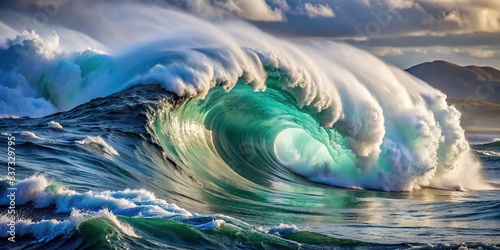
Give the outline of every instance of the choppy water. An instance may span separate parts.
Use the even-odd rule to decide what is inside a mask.
[[[445,249],[461,247],[495,249],[500,235],[499,190],[490,190],[463,192],[425,188],[411,192],[391,192],[338,188],[313,182],[283,167],[270,167],[261,162],[267,157],[246,147],[237,150],[241,158],[231,155],[232,151],[223,156],[240,162],[223,161],[219,162],[201,148],[187,145],[184,152],[177,152],[182,146],[164,138],[166,134],[154,134],[160,128],[165,133],[174,128],[174,122],[162,123],[166,119],[174,119],[179,111],[186,118],[190,103],[172,98],[161,87],[154,86],[141,86],[81,105],[73,110],[37,119],[24,118],[0,120],[0,129],[4,143],[9,134],[16,138],[16,174],[19,179],[17,199],[19,218],[15,246],[28,249],[93,248],[228,248],[286,248],[319,249],[339,247],[365,249],[392,248]],[[473,150],[482,163],[487,181],[498,187],[500,180],[500,148],[497,142],[473,146]],[[7,217],[3,215],[1,230],[2,248],[10,246],[6,238]],[[204,129],[218,130],[217,123],[213,122]],[[248,125],[247,117],[238,117],[234,119]],[[5,214],[6,199],[4,194],[0,200]],[[207,135],[199,131],[189,136],[203,137]],[[6,165],[6,150],[2,154],[2,166]],[[209,145],[219,152],[225,149],[221,146]],[[182,129],[199,129],[194,123]],[[238,104],[231,103],[229,112],[238,108]],[[236,147],[243,142],[235,141],[227,147]],[[156,113],[167,106],[170,113]],[[245,86],[234,90],[246,93]],[[53,128],[56,120],[63,128]],[[251,140],[262,139],[251,134]],[[216,97],[219,103],[225,97]],[[240,128],[235,125],[224,129]],[[251,95],[264,95],[250,91]],[[246,135],[233,135],[242,139]],[[190,138],[180,138],[185,143]],[[257,154],[253,159],[248,155]],[[8,186],[5,180],[3,188]]]

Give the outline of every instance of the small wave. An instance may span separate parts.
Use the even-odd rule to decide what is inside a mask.
[[[66,213],[70,215],[64,220],[50,219],[44,219],[37,221],[27,218],[16,220],[16,233],[20,236],[31,236],[40,241],[48,241],[58,236],[70,233],[76,229],[83,223],[95,219],[103,218],[109,220],[124,234],[134,237],[139,237],[132,226],[117,218],[121,216],[141,218],[172,219],[181,221],[194,219],[188,223],[201,230],[207,231],[218,230],[227,226],[285,237],[300,230],[294,225],[282,224],[264,231],[261,227],[257,228],[224,214],[208,216],[190,212],[176,205],[155,197],[154,193],[141,189],[137,190],[127,189],[120,191],[89,191],[81,193],[69,189],[63,186],[49,182],[44,175],[35,175],[25,179],[21,180],[12,187],[17,188],[16,195],[16,205],[21,206],[32,202],[35,208],[47,208],[51,206],[55,207],[54,213]],[[1,215],[0,220],[0,238],[8,238],[8,223],[11,219],[6,215]],[[9,201],[4,189],[0,198],[0,206],[8,206]],[[205,221],[197,225],[195,221]],[[206,219],[211,219],[208,223]]]
[[[293,225],[285,224],[281,223],[280,225],[269,229],[268,232],[269,234],[273,234],[281,237],[286,236],[299,231],[299,229],[297,226]]]
[[[48,127],[54,129],[63,129],[63,128],[58,122],[54,121],[51,121],[47,123]]]
[[[493,138],[495,139],[483,141],[479,142],[471,143],[471,145],[478,146],[500,146],[500,138]]]
[[[210,222],[195,226],[198,228],[202,230],[213,230],[220,229],[222,225],[226,224],[225,220],[217,219]]]
[[[35,222],[29,219],[17,220],[16,222],[16,236],[25,236],[29,235],[33,237],[38,241],[48,241],[58,236],[67,234],[80,226],[84,222],[98,218],[104,218],[110,221],[120,230],[126,235],[134,237],[139,237],[135,232],[132,227],[119,221],[116,216],[107,209],[105,209],[95,212],[84,212],[73,210],[68,218],[64,220],[58,220],[54,219],[37,221]],[[5,215],[1,215],[0,218],[0,238],[5,238],[9,237],[9,227],[8,223],[12,220]]]
[[[409,244],[409,249],[435,250],[450,249],[464,250],[475,249],[498,249],[498,246],[493,244],[483,243],[472,243],[450,244],[433,244],[429,243],[427,244],[419,245],[415,245]]]
[[[500,147],[500,142],[499,140],[495,140],[494,142],[483,144],[480,146],[493,147]]]
[[[500,153],[498,152],[486,150],[473,150],[476,152],[483,155],[487,156],[496,157],[500,157]]]
[[[156,198],[153,193],[142,189],[137,190],[127,189],[120,191],[90,191],[83,193],[79,193],[68,189],[60,185],[52,184],[42,175],[35,175],[16,183],[13,187],[17,188],[16,199],[16,204],[23,205],[33,201],[35,208],[45,208],[55,204],[57,213],[70,213],[75,209],[96,212],[106,208],[117,215],[152,217],[159,217],[179,215],[180,216],[192,216],[193,214],[184,209],[160,199]],[[0,206],[8,205],[9,201],[7,196],[3,195],[0,199]]]
[[[16,227],[16,235],[21,236],[31,235],[36,239],[40,241],[50,240],[58,236],[66,233],[78,227],[81,222],[83,218],[79,212],[76,211],[71,214],[69,218],[63,221],[55,220],[43,220],[36,222],[34,222],[28,219],[24,220],[19,220],[15,221]],[[0,238],[5,238],[9,237],[9,227],[8,223],[12,220],[5,215],[1,215],[0,218]]]
[[[21,116],[11,115],[0,115],[0,119],[19,119],[20,117]]]
[[[81,223],[90,219],[101,218],[105,218],[111,221],[124,233],[130,236],[138,237],[131,227],[118,221],[117,216],[162,217],[182,216],[183,217],[195,216],[196,214],[191,213],[186,210],[155,197],[153,193],[145,190],[134,190],[128,189],[121,191],[104,191],[100,192],[94,191],[90,191],[83,193],[79,193],[56,184],[52,184],[42,175],[35,175],[16,183],[12,188],[17,188],[16,195],[16,205],[23,205],[33,201],[35,208],[46,208],[55,204],[55,213],[70,213],[70,216],[64,220],[43,220],[35,222],[28,219],[20,220],[16,220],[16,226],[20,236],[27,235],[31,235],[38,240],[50,240],[57,236],[70,232],[79,226]],[[0,217],[0,237],[8,237],[7,228],[7,224],[10,220],[6,215]],[[8,198],[4,193],[0,199],[0,206],[8,206],[9,202]]]
[[[23,131],[21,134],[22,136],[33,139],[42,139],[35,134],[35,133],[28,131]]]
[[[112,156],[119,156],[119,154],[117,150],[116,150],[103,139],[99,136],[90,136],[82,140],[77,140],[76,142],[82,145],[88,146],[89,147],[93,149],[96,149],[105,153]]]

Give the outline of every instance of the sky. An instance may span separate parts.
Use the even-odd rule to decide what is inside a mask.
[[[288,39],[326,39],[348,43],[372,53],[386,61],[404,69],[423,62],[438,60],[445,60],[461,65],[492,66],[500,70],[500,0],[147,0],[140,3],[157,5],[161,8],[175,8],[192,14],[202,18],[216,21],[238,19],[251,23],[263,31]],[[105,36],[96,30],[97,25],[88,25],[88,18],[81,18],[82,15],[93,15],[96,10],[91,7],[103,0],[19,0],[0,2],[0,39],[11,37],[22,28],[37,29],[37,24],[42,24],[46,27],[53,25],[82,30],[87,34],[95,33],[93,37]],[[116,4],[131,0],[108,0],[107,3]]]

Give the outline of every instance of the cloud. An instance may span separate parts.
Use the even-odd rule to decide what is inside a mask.
[[[0,44],[1,44],[6,41],[7,41],[8,38],[16,37],[14,36],[18,35],[18,32],[7,25],[0,21]]]
[[[320,0],[158,0],[125,0],[129,2],[142,2],[146,4],[169,5],[201,17],[210,18],[238,18],[253,22],[263,29],[278,34],[294,36],[352,37],[358,35],[354,28],[359,27],[363,28],[374,23],[380,25],[379,36],[398,35],[429,35],[470,34],[478,32],[491,33],[500,32],[500,0],[360,0],[342,1]],[[45,7],[56,0],[47,1],[37,0],[21,0],[19,1],[6,1],[0,2],[0,8],[12,7],[18,11],[32,12]],[[66,1],[68,5],[78,5],[79,1]],[[87,0],[90,5],[105,0]],[[385,26],[379,17],[385,18],[390,15]],[[124,1],[108,0],[106,2],[119,3]]]
[[[333,11],[329,6],[320,4],[316,4],[306,3],[304,6],[305,11],[310,18],[321,17],[335,17],[335,15]]]
[[[270,32],[288,36],[353,37],[358,35],[355,29],[357,26],[363,30],[367,27],[373,30],[380,30],[375,37],[400,36],[416,35],[421,36],[440,36],[461,34],[488,33],[500,33],[500,1],[496,0],[372,0],[332,1],[323,0],[299,1],[287,0],[288,9],[284,9],[268,0],[270,8],[278,8],[285,17],[286,22],[277,23],[271,22],[256,22],[259,27]],[[336,18],[311,18],[319,16],[332,16]]]
[[[373,48],[370,48],[369,51],[373,54],[380,57],[390,55],[403,55],[403,50],[400,48],[381,47],[377,47]]]
[[[282,1],[273,1],[278,7],[274,8],[268,5],[265,0],[214,0],[210,1],[202,0],[177,0],[173,1],[165,1],[169,4],[206,17],[226,17],[230,15],[244,19],[254,21],[282,21],[284,18],[280,8],[286,8],[286,2]]]
[[[413,0],[423,7],[424,12],[427,22],[424,22],[423,28],[444,32],[459,33],[484,32],[500,32],[500,1],[492,0],[443,0],[439,1],[427,0]]]
[[[487,50],[477,49],[476,51],[476,49],[468,52],[468,53],[471,57],[482,58],[491,58],[495,55],[495,51],[491,50]]]
[[[459,34],[437,35],[434,36],[430,35],[397,36],[375,37],[369,37],[369,39],[364,39],[360,36],[342,39],[344,42],[356,45],[364,44],[365,43],[371,47],[422,47],[445,46],[463,47],[474,46],[492,46],[499,45],[500,37],[500,33],[474,33],[472,34]]]
[[[367,48],[370,52],[388,62],[397,65],[402,68],[408,68],[412,66],[426,61],[443,60],[448,61],[465,66],[469,65],[490,66],[500,69],[500,45],[495,46],[477,47],[451,47],[439,46],[422,48],[422,47],[404,47],[399,48],[387,47],[375,47]]]
[[[286,0],[268,0],[276,7],[273,7],[264,0],[141,0],[106,0],[90,0],[85,1],[65,0],[18,0],[20,1],[4,2],[0,2],[0,8],[8,8],[23,12],[31,12],[31,14],[37,10],[42,10],[45,8],[54,8],[54,5],[59,6],[74,6],[78,5],[93,4],[104,2],[119,4],[130,2],[140,3],[145,5],[150,4],[155,4],[162,8],[167,5],[181,9],[201,17],[214,18],[221,18],[234,17],[252,21],[281,21],[285,19],[282,10],[287,10],[287,4]]]

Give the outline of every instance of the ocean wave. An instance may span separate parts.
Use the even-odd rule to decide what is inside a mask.
[[[19,181],[11,187],[16,189],[16,207],[32,203],[33,208],[40,209],[54,207],[52,212],[58,214],[68,214],[66,219],[43,219],[36,221],[16,216],[16,230],[17,236],[30,236],[41,242],[49,241],[60,235],[66,235],[79,228],[83,223],[98,219],[105,219],[112,222],[123,234],[137,238],[141,237],[132,226],[118,218],[122,216],[133,218],[141,218],[172,219],[186,222],[201,230],[218,230],[225,226],[230,226],[244,230],[262,231],[273,235],[282,236],[288,235],[299,230],[296,226],[284,224],[268,229],[258,228],[236,219],[225,215],[203,215],[188,211],[164,200],[158,198],[151,192],[142,189],[138,190],[127,189],[122,191],[91,191],[80,193],[57,184],[51,183],[44,175],[35,175]],[[0,216],[0,239],[9,237],[8,223],[12,220],[7,214]],[[0,199],[0,207],[9,205],[9,197],[4,193]],[[50,213],[43,216],[50,217]],[[7,182],[4,177],[2,182]]]
[[[20,134],[23,136],[31,139],[42,139],[35,134],[35,133],[28,131],[24,131]]]
[[[83,145],[93,150],[97,150],[107,154],[111,156],[119,156],[119,155],[118,151],[117,151],[103,139],[99,136],[89,136],[82,140],[76,140],[75,142],[79,144]]]
[[[66,213],[70,214],[69,218],[62,220],[43,220],[39,221],[23,220],[16,221],[16,225],[20,228],[20,236],[27,235],[31,235],[40,240],[49,240],[59,235],[67,233],[75,229],[83,222],[92,219],[104,217],[110,220],[124,232],[128,235],[138,237],[130,227],[118,221],[116,216],[120,216],[160,218],[179,216],[184,217],[191,217],[197,215],[161,199],[156,198],[153,193],[145,190],[134,190],[128,189],[121,191],[90,191],[83,193],[76,192],[59,185],[50,183],[44,175],[35,175],[17,182],[12,188],[16,188],[16,205],[20,206],[32,202],[34,207],[38,209],[45,208],[54,205],[55,207],[54,213]],[[0,206],[8,206],[10,201],[6,194],[0,198]],[[10,221],[6,214],[0,217],[0,222]],[[8,237],[7,230],[2,230],[0,237]],[[6,223],[1,223],[0,229],[6,228]]]
[[[73,210],[67,219],[61,220],[52,219],[48,220],[33,221],[29,219],[21,219],[15,221],[17,237],[30,236],[39,242],[44,242],[49,241],[61,235],[67,235],[74,231],[83,223],[87,221],[102,218],[109,220],[122,232],[129,236],[135,237],[139,237],[130,226],[119,221],[115,215],[106,209],[95,212],[84,212],[76,210]],[[12,220],[7,216],[3,214],[0,218],[0,231],[1,229],[0,238],[6,238],[10,237],[9,232],[9,224]]]
[[[495,139],[489,142],[485,142],[480,144],[476,144],[473,146],[477,146],[494,147],[500,147],[500,138],[495,138]]]
[[[342,43],[320,40],[311,41],[283,39],[263,32],[249,24],[237,21],[211,23],[175,10],[125,3],[107,8],[96,2],[93,8],[106,11],[106,18],[142,15],[144,20],[114,26],[106,31],[106,22],[96,28],[109,43],[104,50],[70,50],[63,46],[65,38],[85,43],[70,31],[54,33],[19,32],[0,49],[0,117],[18,117],[22,119],[0,119],[0,130],[20,136],[15,148],[20,174],[46,173],[70,188],[50,182],[44,175],[36,175],[16,182],[16,205],[28,218],[17,218],[24,247],[112,248],[125,249],[145,247],[160,248],[299,248],[304,244],[312,244],[314,248],[364,245],[357,240],[344,240],[302,229],[310,226],[322,233],[397,244],[425,235],[419,243],[470,240],[482,235],[481,241],[494,241],[497,204],[477,212],[467,199],[496,199],[495,192],[456,193],[422,189],[426,187],[459,191],[492,189],[482,176],[482,169],[464,135],[458,110],[447,104],[445,95],[425,83],[363,51]],[[443,221],[434,217],[449,212],[450,203],[467,212],[462,218]],[[56,239],[58,244],[32,244],[31,238],[44,242]],[[5,194],[0,199],[0,209],[5,209],[9,201]],[[372,192],[359,189],[411,192],[415,193]],[[242,221],[259,221],[263,227]],[[3,178],[0,188],[6,188],[8,182]],[[332,188],[317,183],[348,188]],[[372,202],[365,202],[364,197],[374,198]]]
[[[202,99],[189,99],[176,103],[164,102],[163,107],[149,115],[150,122],[149,126],[159,142],[177,164],[193,169],[208,162],[234,171],[250,181],[259,183],[258,177],[272,171],[271,175],[285,173],[284,167],[313,181],[341,187],[405,191],[426,187],[454,190],[488,189],[489,185],[482,183],[479,173],[479,165],[468,151],[447,151],[446,140],[437,142],[435,150],[412,143],[408,144],[400,139],[391,140],[397,133],[386,133],[375,155],[369,154],[363,157],[369,150],[363,146],[371,147],[372,135],[367,135],[366,142],[355,141],[347,128],[348,124],[342,121],[332,127],[322,126],[318,118],[300,108],[284,89],[278,86],[269,85],[265,92],[256,93],[248,86],[241,84],[236,86],[228,93],[222,88],[214,88]],[[432,133],[427,126],[420,142],[432,143],[434,136],[445,131],[436,130]],[[466,141],[457,137],[454,146],[456,150],[465,150],[468,146]],[[414,133],[428,125],[421,123]],[[467,161],[474,168],[464,168]],[[189,157],[196,154],[204,157]]]
[[[51,121],[47,123],[47,125],[49,128],[56,129],[63,129],[63,128],[58,122],[54,121]]]
[[[500,152],[491,151],[485,150],[473,150],[476,152],[483,155],[488,156],[496,157],[500,157]]]
[[[184,99],[218,101],[210,98],[212,92],[224,91],[229,93],[227,102],[240,102],[253,95],[288,98],[284,101],[268,100],[296,109],[287,113],[286,125],[274,120],[281,130],[274,130],[275,141],[266,141],[277,148],[264,150],[276,161],[263,165],[274,168],[277,163],[310,180],[336,186],[397,191],[409,191],[428,186],[448,189],[460,186],[468,190],[488,188],[480,176],[480,164],[472,158],[460,121],[460,113],[453,107],[447,105],[445,95],[425,83],[365,52],[348,45],[329,41],[290,41],[274,37],[242,22],[226,22],[216,25],[173,10],[163,10],[165,15],[160,19],[162,29],[161,36],[145,41],[145,35],[128,50],[109,54],[93,50],[74,52],[64,51],[59,44],[61,38],[55,33],[44,36],[29,31],[9,40],[6,48],[0,49],[0,54],[9,64],[0,70],[1,86],[5,88],[0,114],[40,116],[70,109],[89,100],[121,91],[132,86],[147,84],[159,84],[166,90]],[[231,114],[238,116],[265,114],[272,106],[260,105],[260,110],[252,110],[250,105],[258,105],[258,99],[247,107]],[[97,145],[109,155],[118,155],[99,138],[89,138],[85,145]],[[217,123],[234,123],[221,109],[221,113],[212,115],[225,118]],[[235,92],[246,84],[252,89],[242,95]],[[154,12],[159,10],[141,7],[140,11]],[[189,127],[180,127],[181,132],[189,133]],[[309,122],[303,123],[296,117],[305,117]],[[316,149],[319,157],[313,157],[314,152],[308,149]],[[232,157],[243,158],[230,152],[226,152]],[[260,148],[250,142],[248,148]],[[273,89],[280,94],[268,94]],[[231,135],[219,133],[220,137]],[[158,27],[158,22],[150,27]]]
[[[168,216],[173,215],[191,215],[190,213],[174,205],[169,204],[156,198],[152,193],[144,190],[132,190],[128,189],[120,192],[112,192],[108,191],[79,193],[68,189],[63,186],[50,183],[44,175],[35,175],[19,181],[11,187],[17,189],[16,196],[16,204],[23,205],[29,202],[33,202],[35,208],[46,208],[52,205],[56,205],[56,212],[65,213],[70,213],[73,209],[83,210],[98,211],[107,208],[114,212],[116,210],[120,211],[122,215],[134,216],[140,213],[152,216],[155,214]],[[9,204],[9,198],[4,195],[0,199],[0,204],[5,206]]]
[[[267,231],[268,233],[280,236],[286,236],[299,231],[299,229],[297,226],[293,225],[283,224],[283,223],[275,227],[271,228]]]

